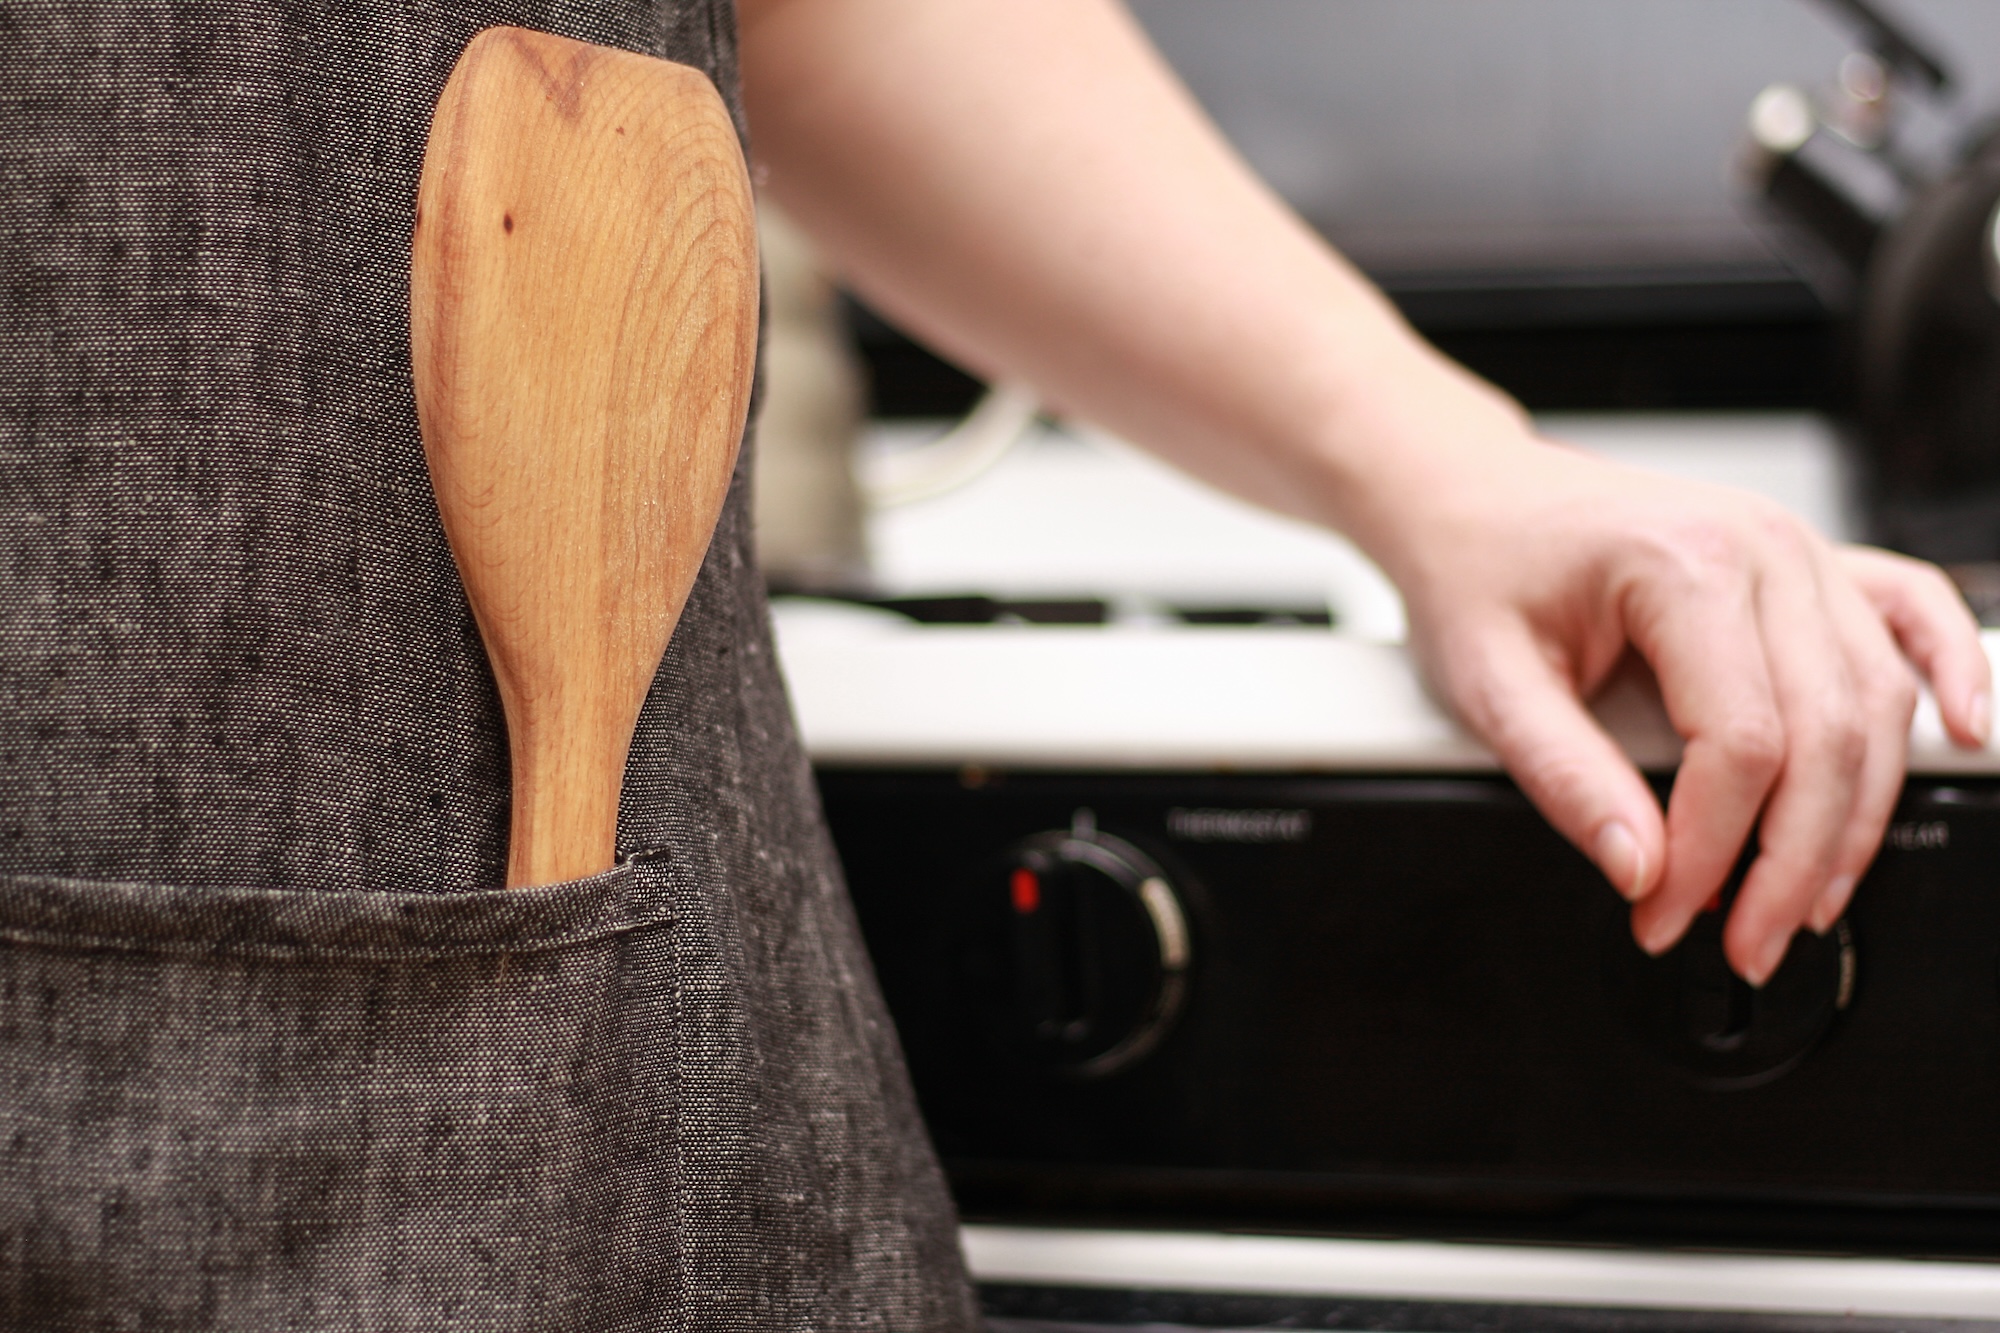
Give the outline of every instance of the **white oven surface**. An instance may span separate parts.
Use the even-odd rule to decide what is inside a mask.
[[[1054,626],[919,626],[890,611],[789,599],[774,608],[779,650],[808,753],[819,763],[1030,766],[1083,769],[1473,771],[1498,767],[1492,757],[1428,698],[1404,649],[1337,631],[1302,627]],[[1642,767],[1671,767],[1680,747],[1647,680],[1625,676],[1596,700],[1598,715]],[[1910,771],[1927,774],[2000,772],[2000,749],[1960,752],[1946,740],[1933,703],[1925,697],[1913,725]],[[2000,659],[2000,631],[1984,636],[1989,658]]]
[[[1832,1316],[2000,1320],[2000,1265],[1845,1257],[1829,1258],[1285,1237],[1212,1233],[1112,1231],[970,1225],[963,1229],[964,1251],[977,1281],[1041,1286],[1380,1298],[1665,1310],[1702,1310]]]
[[[777,605],[779,643],[808,750],[821,762],[1207,769],[1490,769],[1495,761],[1429,700],[1403,649],[1401,600],[1376,568],[1340,537],[1230,500],[1103,434],[1041,429],[960,490],[876,513],[870,531],[880,592],[891,595],[982,594],[1003,598],[1089,597],[1113,602],[1109,627],[918,626],[893,612],[791,599]],[[1779,502],[1832,536],[1847,535],[1848,466],[1830,425],[1810,415],[1685,415],[1546,417],[1545,432],[1633,466],[1744,487]],[[1597,701],[1598,713],[1640,764],[1671,767],[1680,747],[1646,681],[1619,680]],[[1337,627],[1191,627],[1144,614],[1145,605],[1170,602],[1332,608]],[[1913,772],[2000,772],[2000,751],[1966,754],[1950,747],[1927,698],[1913,725]],[[877,426],[868,454],[878,459],[925,437],[926,427]]]

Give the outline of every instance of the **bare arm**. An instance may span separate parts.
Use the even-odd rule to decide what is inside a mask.
[[[1984,738],[1990,687],[1970,618],[1934,569],[1877,554],[1836,551],[1767,504],[1734,493],[1633,474],[1536,439],[1517,405],[1429,349],[1366,283],[1249,174],[1112,0],[740,0],[744,69],[754,146],[773,191],[875,303],[969,367],[1033,383],[1053,400],[1252,500],[1347,532],[1384,566],[1408,599],[1415,645],[1438,692],[1497,752],[1541,808],[1635,904],[1634,930],[1647,948],[1666,948],[1721,881],[1761,813],[1763,852],[1729,925],[1728,948],[1739,971],[1761,982],[1798,925],[1830,926],[1877,847],[1901,780],[1915,663],[1932,676],[1948,726],[1962,743]],[[1688,752],[1668,813],[1580,706],[1630,644],[1653,663]]]
[[[753,0],[742,7],[746,82],[756,155],[770,167],[770,189],[883,309],[973,368],[1032,381],[1046,396],[1253,498],[1315,520],[1359,488],[1325,476],[1321,430],[1381,356],[1383,339],[1409,341],[1392,309],[1252,178],[1167,73],[1120,8],[1092,1]]]

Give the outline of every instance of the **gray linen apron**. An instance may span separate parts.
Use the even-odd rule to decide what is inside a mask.
[[[743,471],[640,724],[624,787],[618,870],[575,884],[502,892],[507,784],[497,697],[432,506],[412,402],[407,353],[407,242],[429,113],[453,60],[477,29],[508,22],[664,56],[706,69],[736,106],[734,22],[727,0],[127,0],[0,0],[0,958],[0,1326],[9,1329],[957,1329],[973,1324],[950,1208],[912,1101],[791,728],[748,541]]]

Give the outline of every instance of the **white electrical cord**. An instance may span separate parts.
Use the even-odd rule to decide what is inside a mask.
[[[994,466],[1026,432],[1040,412],[1040,401],[1031,391],[1004,385],[991,388],[961,422],[935,441],[916,448],[871,459],[859,478],[864,496],[871,509],[891,508],[935,497],[963,486]]]

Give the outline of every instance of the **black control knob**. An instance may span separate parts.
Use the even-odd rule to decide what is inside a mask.
[[[1072,828],[1024,838],[977,875],[968,895],[957,968],[963,998],[993,1051],[1009,1063],[1076,1077],[1101,1077],[1131,1066],[1157,1044],[1184,1003],[1191,956],[1190,930],[1180,898],[1160,866],[1128,841],[1097,831],[1088,812],[1081,812]]]
[[[1722,935],[1735,885],[1722,904],[1699,914],[1680,943],[1659,958],[1649,958],[1633,944],[1620,916],[1619,937],[1613,944],[1611,974],[1633,1032],[1646,1046],[1700,1084],[1717,1089],[1750,1088],[1766,1083],[1793,1069],[1821,1039],[1852,997],[1857,962],[1852,934],[1844,919],[1823,937],[1802,932],[1795,937],[1783,963],[1761,989],[1751,987],[1732,971],[1722,949]]]

